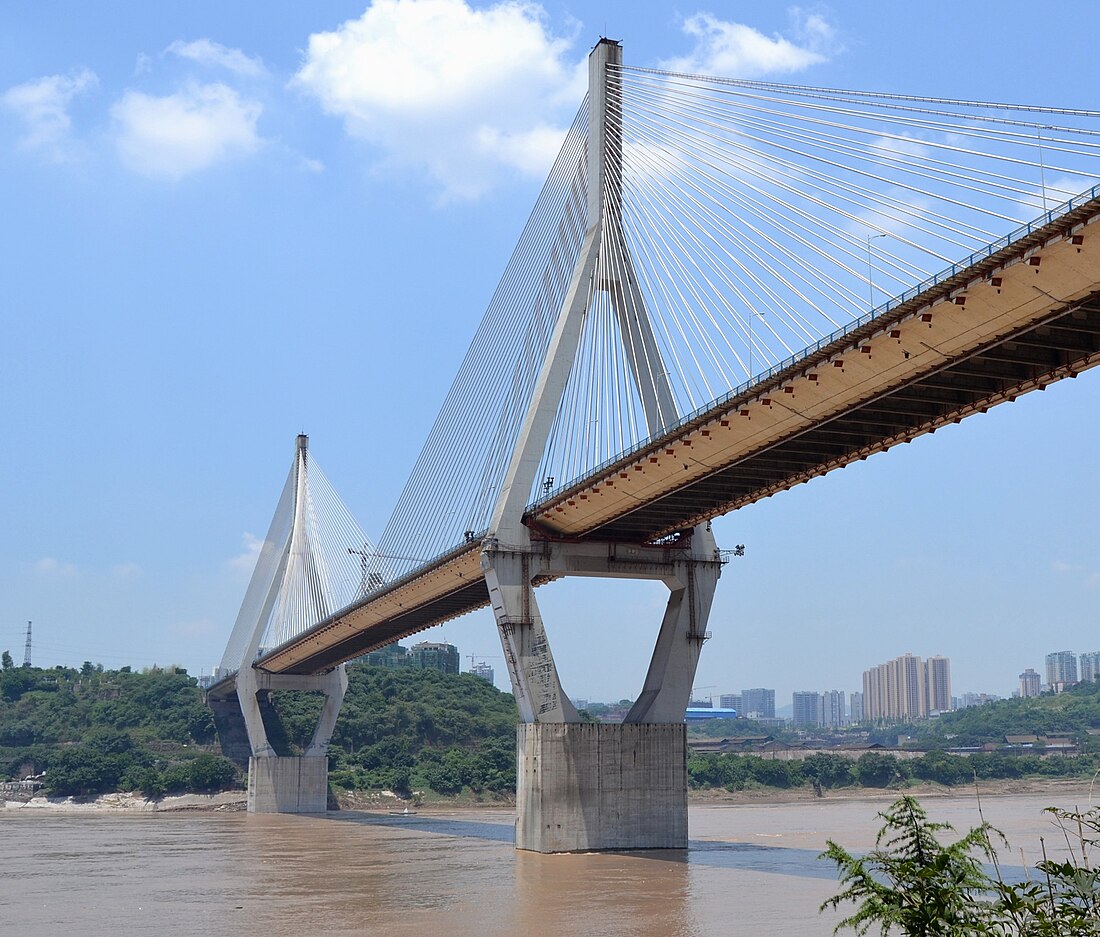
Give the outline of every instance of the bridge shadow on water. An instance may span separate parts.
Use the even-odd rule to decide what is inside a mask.
[[[688,850],[622,850],[614,854],[655,861],[705,866],[713,868],[761,872],[808,878],[836,880],[836,871],[833,866],[819,858],[819,850],[728,841],[690,840]],[[513,823],[428,817],[411,814],[387,814],[353,811],[328,814],[328,819],[367,826],[402,829],[421,833],[475,839],[512,845],[514,841]]]

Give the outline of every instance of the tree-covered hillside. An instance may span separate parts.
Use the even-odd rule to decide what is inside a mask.
[[[1069,736],[1087,747],[1087,729],[1100,728],[1100,683],[1079,683],[1058,696],[1051,694],[1030,698],[1007,699],[943,714],[937,718],[908,725],[887,727],[876,731],[881,740],[894,740],[900,733],[909,735],[923,748],[974,746],[990,742],[1004,742],[1005,735]]]
[[[140,790],[153,797],[168,792],[221,790],[240,783],[240,772],[220,754],[213,718],[194,679],[179,670],[106,671],[89,663],[82,668],[15,668],[0,669],[0,781],[45,773],[46,792],[61,795],[91,795],[113,790]],[[349,687],[329,751],[332,784],[343,789],[432,790],[446,795],[468,790],[510,793],[515,785],[515,727],[518,717],[513,698],[473,675],[447,675],[431,670],[396,670],[352,665],[349,669]],[[322,703],[318,693],[274,693],[273,703],[281,724],[270,726],[273,744],[284,753],[299,751],[307,745]]]
[[[472,674],[447,675],[436,671],[354,666],[349,668],[349,686],[329,750],[332,785],[347,789],[387,789],[402,793],[429,789],[450,795],[467,788],[473,791],[512,792],[515,784],[515,727],[519,717],[513,698]],[[291,746],[300,750],[307,745],[321,705],[319,694],[279,693],[273,699]]]
[[[45,772],[46,791],[58,795],[91,795],[113,790],[139,790],[153,797],[168,792],[220,790],[233,784],[238,774],[234,766],[216,753],[213,719],[193,678],[173,668],[134,673],[128,668],[111,672],[87,663],[79,670],[61,667],[45,669],[8,666],[0,672],[0,776],[7,780]]]

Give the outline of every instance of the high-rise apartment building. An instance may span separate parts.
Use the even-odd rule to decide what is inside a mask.
[[[1094,682],[1100,680],[1100,651],[1090,652],[1081,653],[1078,658],[1079,666],[1079,674],[1081,682]]]
[[[849,714],[850,724],[857,725],[865,721],[864,696],[863,692],[852,692],[849,696]]]
[[[472,664],[470,672],[492,685],[495,680],[494,670],[491,666],[484,662],[477,662]]]
[[[408,655],[410,664],[413,668],[439,670],[445,673],[458,674],[460,670],[460,657],[457,647],[445,642],[421,642],[411,648]]]
[[[1046,655],[1046,682],[1052,687],[1059,690],[1063,687],[1078,682],[1077,656],[1071,651],[1059,651]]]
[[[1019,693],[1021,697],[1026,698],[1035,697],[1039,696],[1041,679],[1039,673],[1031,668],[1029,668],[1019,675],[1020,686]]]
[[[952,698],[951,689],[950,664],[949,659],[941,655],[934,655],[924,661],[925,675],[926,709],[928,713],[949,711],[952,707],[951,702]]]
[[[819,726],[823,724],[822,695],[815,691],[795,691],[792,700],[793,704],[792,719],[794,726],[799,727]]]
[[[774,689],[755,688],[742,690],[743,714],[751,719],[755,716],[773,719],[775,718],[775,694]]]
[[[739,694],[722,694],[719,698],[721,708],[737,710],[740,716],[742,709],[742,696]]]
[[[821,696],[822,700],[822,726],[837,728],[847,724],[847,715],[845,703],[845,695],[842,690],[825,691]]]
[[[938,655],[923,661],[917,656],[909,653],[863,672],[863,692],[864,720],[869,721],[907,719],[926,717],[930,712],[950,710],[951,706],[950,662],[948,658]]]

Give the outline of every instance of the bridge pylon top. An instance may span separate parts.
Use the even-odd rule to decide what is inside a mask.
[[[581,352],[584,318],[599,294],[605,294],[615,315],[623,359],[641,404],[649,433],[657,433],[678,418],[675,400],[622,223],[622,175],[621,80],[615,67],[622,64],[622,45],[616,41],[602,38],[589,55],[589,117],[585,166],[587,197],[587,216],[585,236],[570,279],[489,528],[490,536],[506,543],[523,543],[527,538],[521,519],[575,362]]]

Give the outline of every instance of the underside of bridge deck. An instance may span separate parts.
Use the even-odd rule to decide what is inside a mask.
[[[849,463],[987,409],[1100,364],[1100,292],[1033,327],[980,348],[884,394],[880,394],[794,436],[760,450],[717,472],[641,507],[594,530],[590,536],[600,539],[641,540],[729,511]]]

